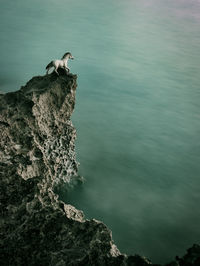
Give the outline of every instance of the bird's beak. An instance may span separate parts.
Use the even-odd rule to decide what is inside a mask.
[[[71,59],[73,60],[74,58],[72,55]]]

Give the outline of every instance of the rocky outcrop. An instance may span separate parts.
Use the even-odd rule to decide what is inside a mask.
[[[33,265],[50,265],[54,266],[71,265],[152,265],[148,260],[137,255],[133,256],[122,255],[112,241],[111,231],[103,223],[96,220],[85,220],[83,213],[72,206],[59,200],[54,188],[61,182],[66,182],[69,186],[81,181],[78,172],[78,165],[76,161],[74,145],[76,133],[70,118],[75,105],[75,96],[77,84],[77,76],[60,71],[58,77],[54,72],[50,75],[34,77],[23,87],[18,91],[0,95],[0,171],[1,175],[0,188],[1,233],[0,238],[0,265],[28,266]],[[193,256],[191,260],[186,256],[181,260],[178,256],[174,265],[197,265],[195,261],[199,260],[199,246],[195,246],[196,253],[190,252]],[[190,261],[190,264],[184,264],[184,261]]]

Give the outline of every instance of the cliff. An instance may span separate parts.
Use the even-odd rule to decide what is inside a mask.
[[[102,223],[96,220],[85,220],[83,213],[72,206],[59,200],[57,195],[54,191],[55,186],[61,182],[72,184],[81,178],[78,175],[78,168],[75,156],[75,145],[76,131],[71,122],[70,117],[74,109],[77,83],[77,76],[71,74],[67,75],[60,70],[58,76],[54,73],[44,76],[34,77],[18,91],[0,95],[0,171],[1,175],[0,188],[1,233],[0,238],[0,265],[13,265],[17,266],[46,265],[58,266],[67,265],[152,265],[148,260],[137,255],[133,256],[122,255],[112,241],[111,231]],[[199,259],[200,247],[195,245],[183,259],[177,258],[177,262],[173,262],[169,265],[197,265]],[[193,264],[184,264],[186,260]]]

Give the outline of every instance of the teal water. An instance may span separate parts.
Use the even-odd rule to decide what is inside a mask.
[[[68,193],[61,192],[61,197],[84,211],[87,218],[95,218],[104,221],[112,231],[114,240],[122,252],[130,254],[138,253],[146,256],[155,262],[164,263],[170,260],[176,255],[182,255],[189,246],[200,241],[200,211],[199,207],[200,199],[199,189],[200,185],[200,83],[199,75],[200,71],[200,0],[127,0],[123,1],[113,0],[103,1],[85,0],[40,0],[31,1],[25,0],[11,1],[1,0],[0,29],[1,62],[0,91],[12,91],[17,89],[33,76],[43,74],[46,64],[53,59],[59,58],[69,50],[76,59],[70,63],[71,71],[78,74],[76,109],[72,117],[78,136],[76,144],[77,156],[80,166],[80,172],[86,179],[85,184],[77,187]]]

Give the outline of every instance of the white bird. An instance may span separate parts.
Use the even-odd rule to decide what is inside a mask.
[[[47,71],[46,72],[47,75],[49,71],[53,66],[54,68],[54,70],[57,74],[58,76],[59,74],[57,71],[58,68],[62,68],[68,71],[69,73],[70,69],[67,64],[68,63],[68,59],[74,59],[74,58],[70,52],[68,52],[64,54],[61,60],[54,60],[49,63],[46,67]]]

